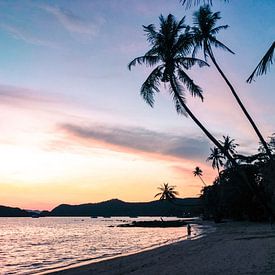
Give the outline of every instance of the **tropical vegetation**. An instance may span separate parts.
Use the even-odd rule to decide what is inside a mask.
[[[202,178],[202,170],[197,166],[193,172],[194,176],[198,176],[204,184],[201,197],[204,203],[205,209],[204,214],[208,217],[213,217],[217,222],[226,216],[238,219],[263,220],[274,216],[275,194],[274,171],[275,163],[272,156],[275,151],[275,134],[270,138],[269,143],[265,140],[238,95],[236,90],[228,79],[218,63],[214,54],[213,48],[220,48],[234,55],[234,52],[217,38],[219,32],[228,28],[228,25],[217,26],[218,21],[221,17],[219,12],[212,12],[209,5],[204,5],[194,14],[192,27],[185,24],[185,16],[178,21],[171,13],[166,17],[162,15],[159,17],[160,25],[158,29],[154,24],[143,26],[150,48],[145,54],[135,58],[127,65],[130,71],[134,65],[145,65],[153,68],[151,72],[141,87],[140,93],[146,103],[153,107],[155,102],[155,96],[162,88],[168,90],[174,102],[176,111],[180,114],[190,117],[214,145],[207,160],[212,162],[212,167],[218,171],[218,175],[214,181],[213,185],[207,186]],[[204,95],[202,88],[190,77],[189,70],[195,65],[209,67],[209,59],[223,79],[260,140],[259,153],[250,156],[239,154],[237,150],[238,144],[229,136],[223,135],[223,139],[219,140],[215,137],[210,132],[194,114],[187,104],[185,91],[189,91],[192,97],[197,97],[203,101]],[[249,78],[251,80],[255,77],[266,72],[269,65],[273,63],[274,42],[268,52]],[[162,200],[173,200],[177,194],[173,187],[167,183],[160,187],[161,192],[156,195]],[[193,1],[183,0],[182,3],[188,5],[201,2],[212,5],[212,1]],[[197,57],[199,50],[203,50],[204,60]]]
[[[163,185],[157,188],[162,192],[160,192],[155,195],[155,199],[157,197],[161,197],[158,199],[163,200],[172,200],[176,198],[179,194],[175,189],[176,186],[172,186],[168,184],[170,183],[163,183]]]

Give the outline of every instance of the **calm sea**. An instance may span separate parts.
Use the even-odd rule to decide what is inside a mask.
[[[174,228],[128,228],[108,227],[135,220],[150,220],[159,218],[137,218],[133,219],[120,217],[106,218],[72,217],[48,217],[46,218],[0,218],[0,274],[32,274],[56,268],[63,267],[83,262],[102,259],[114,256],[137,252],[146,249],[185,239],[186,237],[186,227]],[[199,226],[194,226],[192,234],[201,235],[203,228]]]

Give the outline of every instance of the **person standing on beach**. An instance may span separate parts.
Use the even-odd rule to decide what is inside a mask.
[[[191,234],[191,228],[190,224],[187,224],[187,235],[190,236]]]

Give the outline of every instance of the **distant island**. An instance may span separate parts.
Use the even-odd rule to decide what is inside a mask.
[[[30,213],[28,211],[20,209],[20,208],[9,207],[0,205],[0,216],[3,217],[26,217],[30,216]]]
[[[202,209],[201,200],[198,198],[189,198],[181,199],[177,198],[171,202],[163,200],[165,201],[137,202],[125,202],[118,199],[114,199],[97,203],[91,203],[75,205],[62,204],[56,207],[51,211],[42,211],[38,214],[42,216],[89,216],[94,217],[101,216],[105,217],[118,216],[128,216],[132,217],[143,216],[179,216],[177,217],[186,216],[197,216],[202,213]],[[0,206],[0,217],[30,217],[35,214],[31,211],[23,210],[19,208],[15,208],[3,206]],[[35,212],[36,216],[37,212]]]

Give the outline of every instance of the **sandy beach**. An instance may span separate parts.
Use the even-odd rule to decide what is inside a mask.
[[[268,224],[261,224],[237,222],[229,222],[216,225],[216,231],[200,239],[183,241],[136,254],[121,257],[59,271],[53,272],[51,274],[75,275],[90,274],[275,274],[275,227]]]

